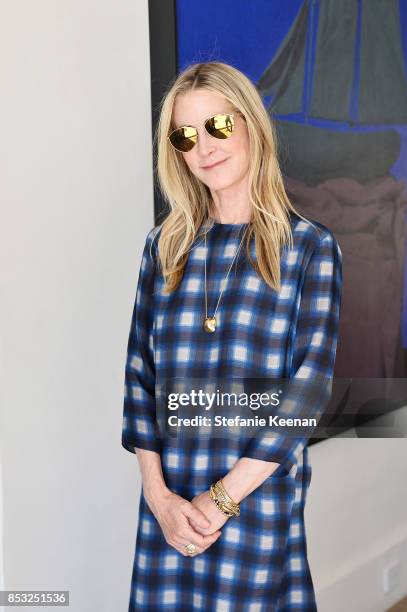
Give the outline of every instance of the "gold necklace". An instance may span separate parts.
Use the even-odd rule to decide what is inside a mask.
[[[243,234],[242,238],[231,263],[225,278],[223,280],[223,284],[217,303],[215,310],[212,316],[208,316],[207,303],[207,283],[206,264],[207,254],[206,235],[205,231],[205,317],[203,325],[204,329],[209,333],[215,332],[217,322],[215,317],[228,277],[230,272],[237,255],[242,245],[244,237],[246,233],[249,226],[248,224]]]

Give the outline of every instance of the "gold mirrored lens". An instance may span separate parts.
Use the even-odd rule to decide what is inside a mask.
[[[206,120],[205,124],[205,128],[210,135],[219,139],[224,139],[230,137],[233,131],[234,125],[234,120],[232,114],[218,114]],[[183,152],[187,152],[191,150],[196,143],[198,138],[198,134],[196,128],[189,126],[183,126],[173,131],[169,136],[170,141],[176,150]]]
[[[197,141],[198,136],[197,131],[194,127],[188,126],[184,126],[186,127],[181,127],[173,131],[169,136],[170,141],[177,150],[184,152],[190,151]]]
[[[229,114],[218,114],[208,119],[205,124],[206,129],[210,135],[220,139],[224,139],[229,137],[233,133],[234,121],[233,116]]]

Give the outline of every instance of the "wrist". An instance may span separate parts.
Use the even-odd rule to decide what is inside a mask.
[[[239,503],[244,499],[245,495],[242,489],[241,482],[239,482],[239,479],[235,478],[232,471],[226,474],[226,475],[222,477],[222,481],[225,489],[228,494],[233,500],[234,502]]]
[[[222,479],[220,479],[212,484],[209,491],[210,497],[219,510],[225,515],[229,517],[234,516],[240,516],[240,505],[233,500],[230,496],[226,490]]]
[[[146,500],[149,505],[155,507],[161,503],[165,498],[172,494],[172,492],[166,485],[164,481],[160,483],[155,482],[155,483],[151,485],[143,483],[143,488],[144,496]]]

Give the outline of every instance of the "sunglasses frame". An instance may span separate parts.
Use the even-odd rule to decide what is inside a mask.
[[[195,146],[197,142],[199,137],[197,128],[194,126],[188,125],[184,125],[178,127],[171,131],[167,137],[171,145],[175,150],[179,152],[184,153],[191,151]],[[194,144],[189,151],[183,151],[174,146],[170,138],[172,134],[184,128],[193,128],[196,132],[197,141]],[[236,114],[242,114],[239,112],[232,112],[230,113],[217,113],[207,118],[203,123],[204,126],[207,132],[210,136],[219,140],[216,136],[214,136],[208,131],[206,127],[206,123],[210,120],[220,115],[232,117],[233,122],[232,127],[232,131],[227,138],[229,138],[233,135],[233,131],[235,126],[235,118],[234,118]]]

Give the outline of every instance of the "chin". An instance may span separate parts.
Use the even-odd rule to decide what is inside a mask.
[[[236,181],[237,180],[229,178],[223,177],[225,178],[218,177],[217,181],[216,179],[210,181],[206,180],[207,181],[203,180],[203,181],[207,186],[209,188],[213,190],[218,191],[216,190],[226,189],[232,186]]]

